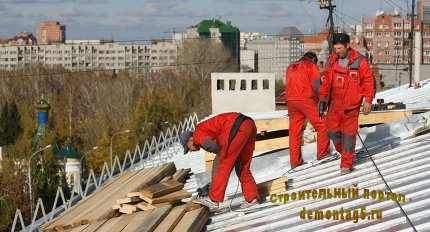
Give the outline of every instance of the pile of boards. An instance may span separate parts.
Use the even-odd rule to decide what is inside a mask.
[[[196,204],[182,202],[183,199],[191,197],[191,194],[183,189],[185,178],[191,169],[186,169],[176,170],[174,163],[168,163],[152,168],[125,172],[121,174],[116,178],[108,181],[104,186],[100,187],[92,194],[84,198],[74,206],[68,209],[56,218],[44,224],[39,231],[72,231],[77,232],[104,231],[199,231],[203,229],[209,217],[209,209]]]

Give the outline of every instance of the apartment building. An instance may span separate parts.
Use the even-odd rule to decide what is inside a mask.
[[[93,41],[90,43],[79,43],[76,41],[62,44],[20,46],[0,45],[0,68],[9,70],[21,67],[37,64],[39,63],[48,66],[60,65],[70,70],[95,70],[103,68],[109,70],[132,70],[139,74],[157,71],[167,67],[173,63],[177,53],[177,44],[170,42],[159,42],[152,44],[143,44],[139,45],[133,44],[120,44],[111,42]]]
[[[258,32],[240,32],[240,49],[243,50],[246,48],[246,43],[257,39],[262,39],[267,38],[267,34],[262,33]]]
[[[61,25],[60,22],[55,21],[57,22],[47,21],[49,22],[44,22],[39,25],[37,29],[37,36],[38,43],[39,45],[43,45],[57,43],[64,43],[66,39],[66,27],[65,25]]]
[[[411,20],[403,18],[401,15],[397,14],[391,15],[381,11],[377,13],[376,17],[370,18],[363,18],[362,22],[363,32],[367,42],[367,46],[370,50],[371,62],[375,64],[408,64],[410,59],[410,53],[409,55],[411,41],[409,37],[411,30]],[[423,24],[421,19],[415,18],[414,23],[414,32],[420,32],[423,40],[423,47],[424,63],[430,63],[430,29],[423,29]]]
[[[278,79],[282,79],[285,78],[285,71],[288,65],[298,60],[304,53],[304,45],[302,41],[302,34],[295,28],[285,28],[276,36],[270,36],[264,39],[259,39],[251,41],[246,44],[246,49],[251,50],[257,51],[258,55],[258,71],[261,73],[275,73],[275,77]]]

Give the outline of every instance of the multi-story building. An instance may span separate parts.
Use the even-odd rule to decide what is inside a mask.
[[[33,35],[32,33],[22,32],[17,35],[12,39],[9,42],[9,44],[14,45],[35,45],[37,44],[37,40]]]
[[[418,0],[417,8],[418,18],[422,20],[423,22],[424,27],[430,28],[430,0],[420,0],[419,2]]]
[[[258,55],[258,71],[261,73],[275,73],[276,79],[281,79],[285,78],[285,71],[288,65],[294,62],[300,58],[304,53],[304,46],[302,42],[302,34],[295,28],[285,28],[276,36],[270,36],[264,39],[259,39],[251,41],[246,44],[246,48],[249,50],[253,50],[257,51]]]
[[[37,31],[37,36],[38,34],[37,40],[39,45],[43,45],[57,43],[64,43],[66,39],[66,27],[65,25],[61,25],[60,22],[43,22],[38,26]]]
[[[42,64],[48,66],[60,65],[70,70],[95,70],[99,69],[114,70],[129,70],[135,73],[142,74],[151,72],[155,72],[164,68],[169,68],[176,56],[177,48],[177,44],[169,42],[157,42],[153,44],[143,44],[139,45],[121,44],[111,42],[95,41],[91,43],[77,43],[77,40],[69,43],[45,45],[21,46],[0,45],[0,69],[11,69],[38,64]]]
[[[243,50],[245,49],[246,45],[246,43],[257,39],[262,39],[267,38],[267,34],[262,33],[258,32],[240,32],[240,49]]]
[[[223,43],[225,47],[227,47],[230,51],[232,56],[235,60],[238,65],[238,72],[240,67],[240,32],[238,28],[233,26],[229,20],[225,23],[217,19],[212,19],[210,20],[203,20],[198,24],[187,29],[187,33],[186,38],[191,39],[199,37],[215,38],[219,41]]]
[[[369,48],[371,57],[370,62],[377,64],[408,64],[410,59],[410,40],[409,35],[411,31],[411,20],[403,18],[400,14],[392,15],[388,14],[382,11],[377,13],[376,18],[365,18],[362,20],[363,32],[367,42],[367,47]],[[414,32],[422,32],[424,48],[429,47],[427,52],[428,54],[426,59],[426,49],[423,50],[424,60],[428,59],[429,64],[430,62],[430,30],[423,30],[423,25],[420,19],[415,18],[414,23]]]

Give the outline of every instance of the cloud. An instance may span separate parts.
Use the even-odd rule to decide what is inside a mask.
[[[0,3],[13,4],[52,4],[71,3],[76,3],[89,4],[106,3],[110,1],[108,0],[0,0]]]
[[[179,4],[175,1],[149,1],[143,5],[141,10],[138,10],[140,11],[133,13],[144,16],[161,17],[197,17],[201,15],[201,13],[199,12],[195,12],[191,11],[184,7],[183,8],[183,4]]]
[[[65,8],[59,12],[57,14],[59,18],[70,17],[74,17],[85,16],[90,15],[90,13],[84,10],[79,9],[75,7],[67,7],[69,8]]]

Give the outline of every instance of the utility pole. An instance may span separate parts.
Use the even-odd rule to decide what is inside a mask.
[[[320,7],[320,9],[328,9],[329,13],[327,21],[328,22],[330,23],[329,32],[327,39],[328,40],[329,50],[329,54],[333,53],[334,51],[333,45],[332,43],[333,39],[334,29],[333,12],[336,7],[337,6],[332,4],[332,0],[318,0],[318,3]]]
[[[415,0],[412,0],[412,4],[410,17],[409,17],[411,20],[411,31],[409,35],[410,42],[409,59],[409,87],[412,87],[412,61],[413,57],[414,41],[414,27],[415,9]]]

